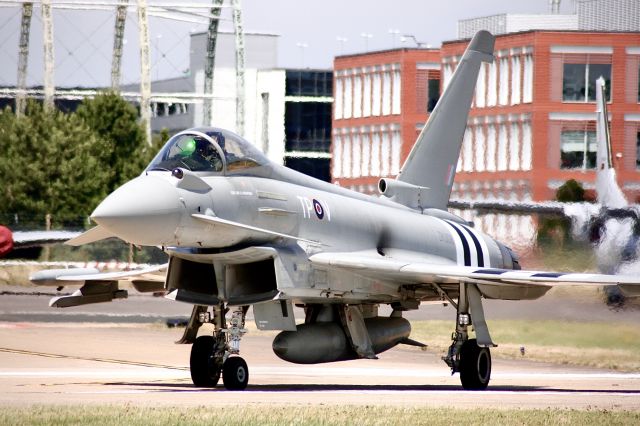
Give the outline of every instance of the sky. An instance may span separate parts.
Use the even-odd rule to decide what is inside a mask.
[[[457,20],[503,13],[547,13],[550,0],[399,0],[381,3],[368,0],[241,0],[244,29],[248,32],[266,32],[280,35],[278,54],[278,66],[284,68],[312,68],[331,69],[334,56],[405,46],[410,47],[416,46],[411,39],[401,43],[402,35],[412,35],[418,41],[438,48],[443,41],[457,39]],[[54,10],[54,41],[56,59],[55,82],[58,86],[104,86],[110,83],[111,52],[113,41],[114,12]],[[206,30],[206,25],[180,22],[150,17],[150,27],[152,79],[162,79],[181,76],[189,68],[189,32]],[[21,8],[14,7],[0,7],[0,82],[0,86],[16,85],[16,76]],[[123,83],[139,82],[138,36],[135,10],[131,10],[127,20],[123,61]],[[34,9],[31,31],[28,80],[28,85],[42,84],[43,57],[42,24],[39,7]],[[232,30],[230,10],[223,11],[221,29]],[[574,0],[563,0],[560,13],[573,13]],[[159,1],[149,0],[149,5]]]

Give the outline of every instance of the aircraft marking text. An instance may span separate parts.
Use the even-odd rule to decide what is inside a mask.
[[[304,218],[308,219],[312,219],[312,211],[319,220],[323,220],[326,216],[326,221],[331,221],[331,216],[330,209],[327,203],[324,201],[316,199],[311,199],[307,197],[297,196],[298,200],[299,200],[301,205]]]

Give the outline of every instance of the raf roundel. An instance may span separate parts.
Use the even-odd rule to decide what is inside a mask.
[[[324,210],[320,202],[315,199],[313,199],[313,204],[316,215],[317,215],[318,219],[322,220],[324,217]]]

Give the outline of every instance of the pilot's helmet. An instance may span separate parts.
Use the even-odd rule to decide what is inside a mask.
[[[195,142],[196,144],[195,148],[198,153],[203,154],[208,153],[211,149],[211,145],[208,141],[198,138]]]
[[[196,142],[194,138],[189,138],[183,141],[178,145],[181,150],[180,153],[181,156],[186,157],[191,156],[196,149]]]

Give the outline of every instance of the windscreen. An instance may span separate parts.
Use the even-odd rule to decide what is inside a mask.
[[[268,161],[262,153],[241,137],[231,132],[215,129],[194,129],[194,134],[186,132],[175,136],[169,140],[150,164],[146,170],[172,170],[176,168],[183,168],[195,172],[208,172],[221,173],[225,171],[231,173],[239,172],[266,164]],[[198,133],[207,134],[206,138]]]

